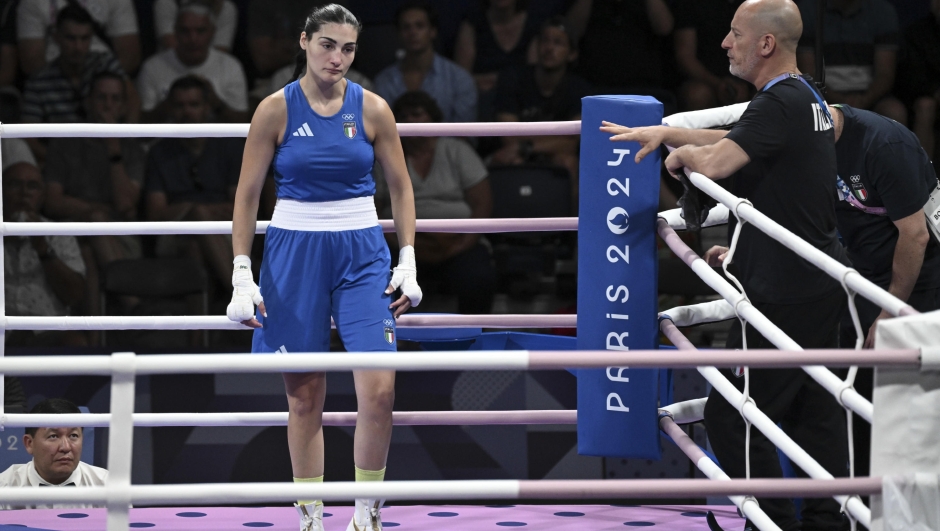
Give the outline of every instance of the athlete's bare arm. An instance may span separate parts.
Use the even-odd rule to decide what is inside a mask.
[[[368,91],[363,90],[363,120],[367,135],[372,141],[376,159],[382,168],[390,193],[393,217],[400,247],[414,245],[415,219],[414,195],[393,113],[384,99]],[[391,305],[397,317],[406,311],[411,305],[410,299],[403,295]]]
[[[253,116],[245,146],[242,165],[234,202],[232,238],[234,256],[245,255],[249,257],[256,228],[257,215],[261,192],[276,148],[282,140],[287,120],[287,108],[282,89],[262,101]],[[261,327],[260,323],[254,318],[243,323],[253,327]],[[263,314],[265,310],[262,302],[260,307]]]

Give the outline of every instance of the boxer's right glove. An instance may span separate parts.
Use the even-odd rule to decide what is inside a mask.
[[[253,279],[250,257],[243,255],[235,256],[233,263],[234,267],[232,278],[233,290],[232,299],[227,308],[227,315],[230,320],[240,322],[253,319],[255,315],[255,306],[260,305],[263,301],[259,288]]]

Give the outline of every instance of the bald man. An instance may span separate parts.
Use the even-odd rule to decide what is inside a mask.
[[[738,8],[722,47],[728,51],[730,73],[754,85],[758,92],[737,124],[729,131],[684,130],[665,127],[630,129],[608,124],[600,129],[615,134],[612,140],[633,140],[643,144],[635,159],[639,160],[662,143],[679,147],[664,162],[674,176],[685,167],[716,180],[734,176],[730,187],[733,194],[749,199],[758,210],[836,260],[849,264],[836,233],[835,196],[836,159],[833,126],[825,103],[797,69],[795,53],[802,26],[799,10],[791,0],[748,0]],[[731,267],[754,306],[804,348],[837,348],[840,317],[846,299],[839,283],[754,227],[744,225]],[[833,397],[799,368],[780,370],[751,370],[749,390],[757,405],[834,476],[847,475],[847,449],[844,412]],[[745,476],[745,426],[739,413],[718,392],[711,392],[705,410],[705,424],[712,447],[723,469],[732,477]],[[784,530],[839,530],[845,525],[836,501],[829,498],[804,500],[801,528],[790,499],[760,499],[760,507]],[[758,430],[751,430],[751,477],[781,477],[776,448]],[[750,325],[746,333],[748,348],[775,348]],[[711,266],[719,266],[728,253],[726,247],[713,247],[704,256]],[[729,331],[728,348],[743,347],[741,328],[737,322]],[[723,370],[740,390],[744,379]],[[735,228],[734,217],[729,227],[729,239]]]

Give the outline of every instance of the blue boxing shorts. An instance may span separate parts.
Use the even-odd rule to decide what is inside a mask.
[[[392,295],[384,294],[390,279],[390,254],[380,225],[363,229],[334,231],[304,231],[271,227],[267,229],[259,284],[267,314],[266,318],[257,311],[257,318],[264,327],[253,330],[252,353],[299,352],[329,352],[332,315],[346,350],[353,352],[378,351],[396,351],[395,320],[391,309]]]

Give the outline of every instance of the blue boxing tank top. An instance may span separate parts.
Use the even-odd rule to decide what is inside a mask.
[[[275,152],[273,166],[277,197],[309,202],[333,201],[373,196],[375,192],[375,183],[371,172],[374,164],[374,149],[366,136],[362,118],[363,88],[348,79],[342,109],[333,116],[325,117],[313,112],[297,80],[283,88],[287,107],[287,125],[283,140]]]

